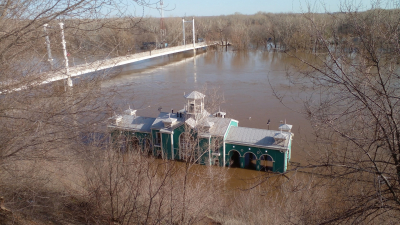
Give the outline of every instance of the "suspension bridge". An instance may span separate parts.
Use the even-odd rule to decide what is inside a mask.
[[[213,42],[195,42],[195,32],[194,19],[187,21],[183,19],[182,21],[183,27],[183,45],[152,50],[129,55],[94,61],[96,62],[82,64],[71,67],[69,66],[66,47],[66,43],[64,35],[63,23],[59,23],[61,31],[62,42],[64,57],[65,67],[57,70],[53,70],[39,74],[40,81],[29,84],[29,86],[32,86],[45,84],[61,80],[66,80],[68,85],[72,87],[73,85],[72,78],[86,74],[104,70],[131,63],[162,56],[191,50],[195,51],[200,48],[205,48],[211,45],[217,45]],[[192,23],[193,34],[192,32],[193,42],[190,44],[186,44],[185,37],[185,23],[189,22]],[[0,82],[0,86],[9,86],[7,87],[17,86],[17,88],[6,89],[6,92],[26,89],[28,86],[24,85],[18,85],[17,82],[9,81],[11,82]],[[53,69],[53,60],[51,55],[50,42],[47,32],[48,25],[44,24],[44,30],[46,34],[46,42],[49,61]],[[160,21],[164,21],[162,17]],[[162,31],[163,36],[166,35]],[[162,25],[160,29],[163,29]]]
[[[65,68],[55,72],[50,72],[46,73],[45,80],[41,83],[43,84],[66,79],[68,80],[68,85],[72,87],[72,82],[71,78],[86,74],[111,68],[144,60],[167,55],[191,50],[195,50],[201,48],[205,48],[209,46],[215,44],[208,44],[205,42],[199,42],[201,43],[182,45],[178,46],[159,49],[123,56],[108,59],[100,60],[90,63],[81,64],[73,67]]]

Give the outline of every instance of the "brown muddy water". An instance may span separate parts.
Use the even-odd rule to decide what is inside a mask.
[[[118,100],[122,110],[130,107],[138,110],[137,115],[156,117],[158,113],[158,109],[162,106],[162,111],[179,110],[183,107],[184,101],[183,95],[194,90],[217,90],[218,94],[223,95],[224,101],[220,106],[222,110],[227,112],[227,117],[239,120],[239,126],[268,129],[267,121],[271,120],[269,129],[277,130],[281,120],[293,125],[294,137],[292,147],[292,162],[304,163],[306,146],[303,142],[310,138],[311,127],[301,112],[304,100],[308,94],[303,92],[299,86],[290,84],[286,75],[287,68],[297,61],[283,53],[259,51],[208,51],[199,51],[194,55],[192,51],[152,59],[126,65],[118,68],[119,73],[111,79],[102,82],[102,88],[116,88],[120,94]],[[229,170],[228,174],[232,177],[229,182],[233,186],[240,187],[249,186],[245,184],[266,173],[236,168],[214,168],[218,170]],[[283,105],[273,92],[277,92],[280,97],[284,96]]]

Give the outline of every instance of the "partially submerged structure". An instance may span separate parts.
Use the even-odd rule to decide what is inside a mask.
[[[136,110],[128,109],[123,114],[113,117],[109,127],[113,141],[122,151],[142,151],[154,156],[166,159],[187,161],[207,165],[215,165],[225,167],[236,167],[277,172],[285,172],[291,156],[291,147],[293,135],[291,131],[293,125],[281,124],[278,131],[243,127],[238,126],[239,121],[226,117],[226,113],[221,111],[211,114],[205,109],[204,102],[205,94],[194,91],[184,96],[185,102],[184,108],[177,112],[160,112],[157,118],[145,117],[136,115]]]

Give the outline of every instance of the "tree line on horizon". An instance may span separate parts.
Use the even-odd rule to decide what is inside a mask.
[[[321,32],[324,39],[334,48],[348,49],[350,51],[356,50],[359,43],[359,36],[354,31],[352,18],[356,15],[367,22],[377,14],[386,14],[387,23],[395,23],[396,15],[400,12],[396,9],[390,10],[376,9],[362,12],[332,13],[306,13],[302,14],[288,13],[281,13],[277,14],[260,12],[253,15],[234,14],[230,15],[195,17],[196,41],[206,41],[222,45],[231,44],[235,50],[260,49],[270,51],[303,51],[313,53],[324,50],[318,34],[314,33],[316,28]],[[72,36],[67,34],[67,45],[71,52],[84,48],[96,55],[108,54],[114,56],[125,55],[157,48],[156,44],[146,49],[145,43],[161,43],[160,18],[145,17],[147,18],[132,18],[102,19],[86,23],[75,21],[66,21],[66,29],[76,29]],[[167,17],[164,21],[166,31],[165,42],[170,46],[183,45],[182,18],[174,17]],[[185,24],[186,43],[192,43],[192,25]],[[188,16],[185,20],[190,20],[193,18]],[[382,48],[387,47],[382,43]]]

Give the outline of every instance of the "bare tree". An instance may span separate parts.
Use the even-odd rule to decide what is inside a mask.
[[[43,213],[43,209],[51,207],[54,211],[48,209],[49,215],[63,208],[61,203],[73,196],[81,177],[69,167],[80,161],[78,155],[85,151],[86,137],[102,130],[102,122],[108,118],[115,107],[113,103],[113,90],[102,91],[98,83],[104,78],[110,75],[103,71],[97,72],[96,76],[84,77],[71,89],[65,87],[63,81],[42,85],[38,85],[55,71],[64,71],[64,57],[62,57],[61,36],[59,22],[66,24],[64,31],[67,41],[67,49],[71,49],[70,53],[79,55],[80,60],[102,50],[97,56],[107,56],[113,48],[125,43],[123,38],[111,43],[105,43],[100,37],[103,31],[110,29],[129,31],[139,20],[124,16],[124,21],[128,20],[130,25],[115,23],[121,16],[116,13],[117,9],[104,1],[16,1],[0,1],[1,8],[0,25],[0,128],[0,176],[2,181],[0,185],[1,196],[4,196],[4,204],[14,212],[24,214],[29,217],[34,216],[36,212]],[[55,65],[52,72],[49,64],[45,41],[47,34],[51,44]],[[148,1],[136,1],[134,5],[146,7]],[[44,24],[48,24],[46,34],[43,29]],[[74,35],[80,37],[79,41],[73,40]],[[55,220],[62,222],[59,217]],[[73,174],[78,175],[72,179]]]
[[[336,194],[331,197],[342,201],[330,206],[335,213],[318,223],[338,223],[343,222],[361,223],[390,222],[398,221],[400,208],[400,162],[399,97],[399,69],[398,64],[400,48],[398,43],[399,31],[399,15],[397,10],[384,10],[377,8],[364,12],[358,12],[356,8],[349,7],[345,15],[348,28],[348,33],[345,37],[347,45],[336,47],[327,37],[340,37],[336,29],[327,29],[314,21],[312,17],[306,17],[312,25],[312,35],[316,35],[318,46],[322,47],[315,56],[307,58],[296,54],[290,53],[306,66],[295,68],[301,71],[298,78],[302,80],[310,93],[314,91],[318,93],[318,98],[312,97],[305,102],[306,114],[313,126],[316,139],[315,147],[309,152],[310,158],[308,168],[313,168],[313,172],[322,175],[330,181],[332,185],[326,186]],[[332,13],[329,20],[338,22],[341,18]]]

